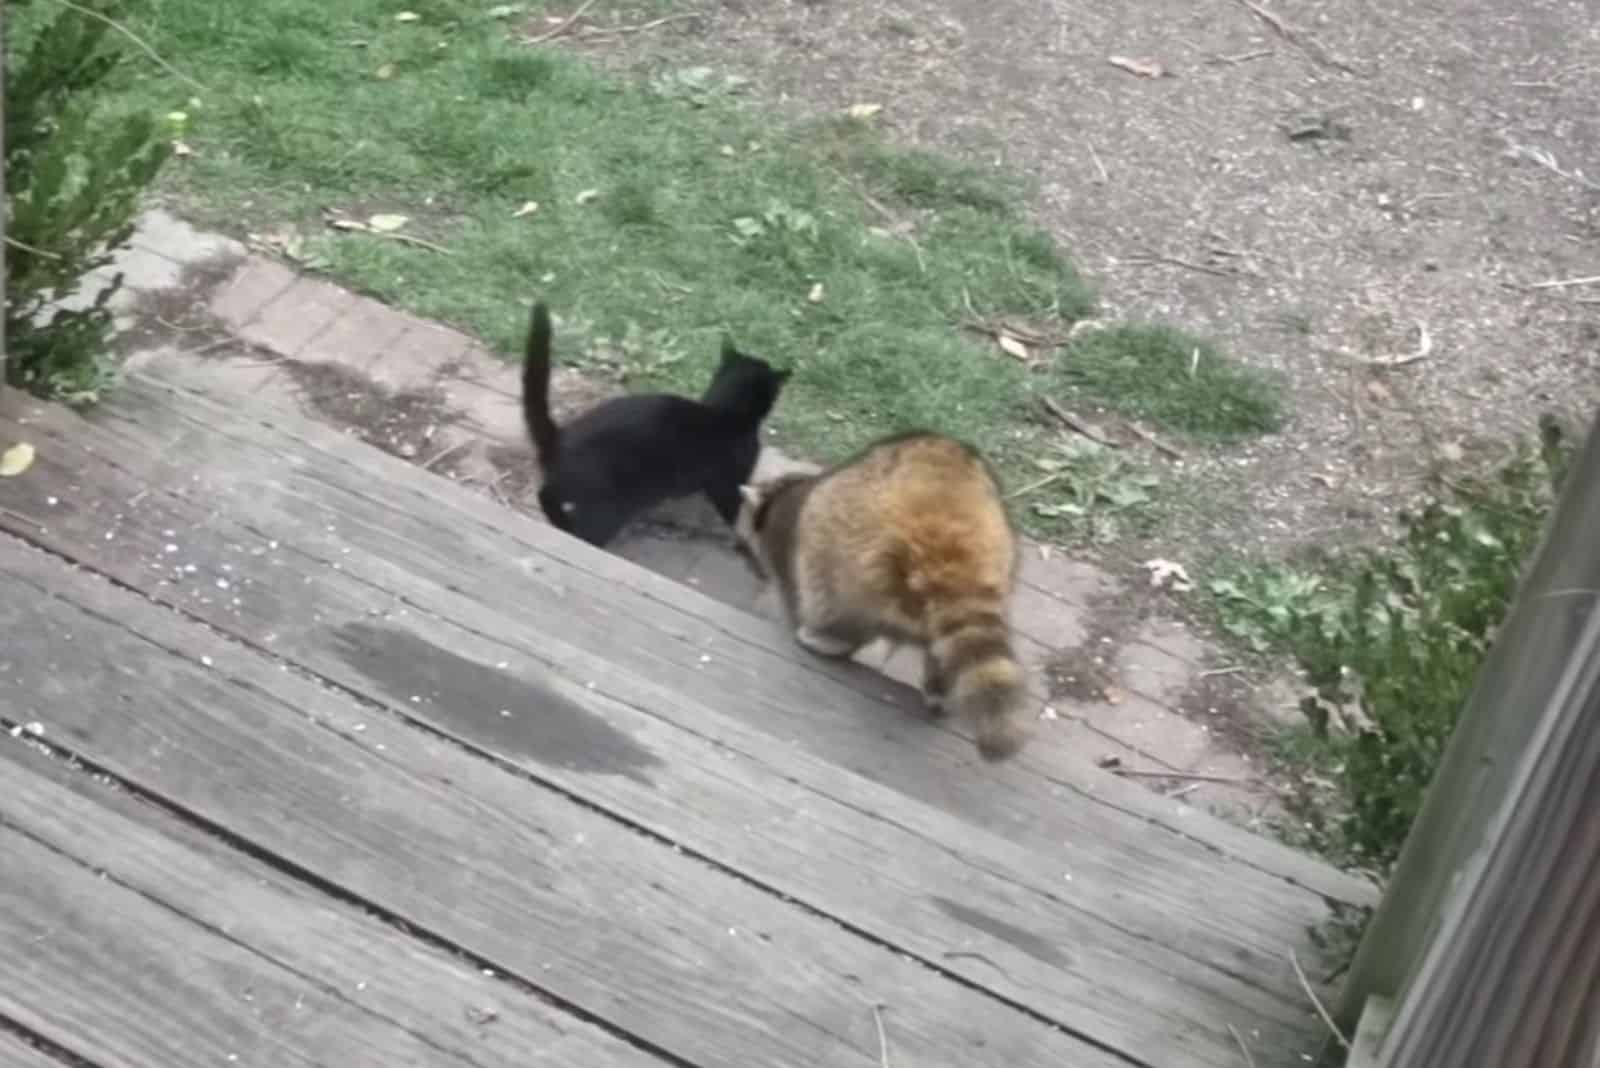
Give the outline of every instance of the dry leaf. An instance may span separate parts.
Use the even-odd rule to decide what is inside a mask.
[[[1104,702],[1113,706],[1122,703],[1125,696],[1122,690],[1112,685],[1107,685],[1102,688],[1102,698]]]
[[[388,80],[392,78],[396,72],[396,66],[392,63],[384,63],[375,70],[375,77],[379,80]]]
[[[586,189],[577,194],[574,201],[579,205],[584,205],[596,199],[600,194],[599,189]]]
[[[1192,581],[1183,565],[1166,559],[1157,558],[1146,561],[1143,565],[1150,573],[1150,584],[1155,587],[1169,586],[1174,592],[1189,592],[1192,588]]]
[[[521,10],[521,5],[504,4],[490,8],[486,13],[491,19],[503,19],[508,18]]]
[[[193,149],[184,141],[179,140],[173,142],[172,147],[174,155],[180,158],[191,157],[194,153]]]
[[[996,335],[996,341],[1005,353],[1023,362],[1031,362],[1032,354],[1025,344],[1010,334],[1002,331]]]
[[[0,477],[15,477],[25,472],[33,463],[35,456],[35,449],[30,443],[21,442],[0,453]]]
[[[824,298],[824,287],[823,283],[819,282],[812,286],[808,294],[808,301],[814,304],[820,304]]]
[[[532,201],[528,201],[524,203],[512,213],[512,218],[520,218],[532,214],[537,211],[539,206],[537,202]]]
[[[369,228],[377,232],[387,233],[397,231],[404,227],[409,220],[408,216],[397,214],[374,214],[369,218],[368,223]]]
[[[1110,56],[1107,61],[1112,65],[1141,77],[1152,78],[1159,78],[1164,76],[1168,73],[1163,66],[1155,59],[1146,57],[1134,58],[1119,56]]]
[[[726,157],[732,157],[736,155],[736,151],[731,145],[723,144],[719,150],[722,155]]]
[[[403,11],[394,15],[394,21],[402,23],[410,23],[420,21],[420,15],[414,12],[408,11]]]
[[[864,103],[853,105],[847,109],[847,113],[850,118],[864,121],[872,118],[883,110],[883,106],[879,104]]]
[[[357,220],[340,217],[328,218],[328,223],[331,227],[343,231],[366,231],[370,229],[366,224]]]

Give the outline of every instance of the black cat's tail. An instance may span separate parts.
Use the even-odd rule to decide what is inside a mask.
[[[554,463],[559,449],[560,438],[559,429],[551,416],[549,404],[549,384],[551,372],[552,327],[548,307],[541,301],[534,305],[526,349],[522,381],[522,398],[525,421],[541,466],[547,467]]]

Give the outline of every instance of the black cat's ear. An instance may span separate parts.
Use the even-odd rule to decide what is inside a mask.
[[[774,371],[776,380],[781,383],[788,381],[792,374],[792,370],[787,369],[783,370]]]
[[[730,335],[723,335],[720,358],[720,362],[724,366],[741,356],[740,355]]]

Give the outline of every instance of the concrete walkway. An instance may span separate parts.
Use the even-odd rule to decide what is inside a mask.
[[[227,238],[199,232],[162,210],[145,214],[131,246],[117,261],[127,287],[114,303],[123,327],[120,344],[131,370],[163,361],[184,361],[220,391],[237,393],[252,406],[294,405],[312,410],[378,446],[463,483],[475,484],[507,505],[538,515],[535,468],[520,417],[517,366],[492,354],[473,338],[292,270]],[[1264,771],[1225,739],[1238,736],[1240,717],[1260,714],[1246,683],[1233,673],[1217,674],[1215,653],[1179,624],[1156,618],[1126,618],[1132,591],[1106,572],[1044,546],[1029,543],[1014,615],[1022,649],[1034,674],[1043,743],[1065,745],[1131,772],[1154,788],[1251,826],[1276,811],[1274,790],[1259,781]],[[631,529],[614,550],[641,565],[745,610],[770,614],[774,609],[709,506],[687,501]],[[613,390],[559,368],[552,387],[557,412],[578,410]],[[861,660],[914,684],[920,673],[910,654],[869,647]],[[792,462],[770,449],[761,462],[766,467]]]

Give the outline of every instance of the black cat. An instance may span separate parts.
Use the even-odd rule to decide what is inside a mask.
[[[549,411],[552,329],[547,306],[541,301],[533,309],[522,382],[525,419],[545,478],[538,499],[551,524],[598,547],[607,544],[630,519],[669,499],[704,492],[730,528],[736,521],[741,501],[740,487],[752,473],[760,451],[759,430],[790,374],[739,352],[725,340],[718,369],[701,400],[660,393],[627,395],[602,402],[562,428],[555,423]]]

